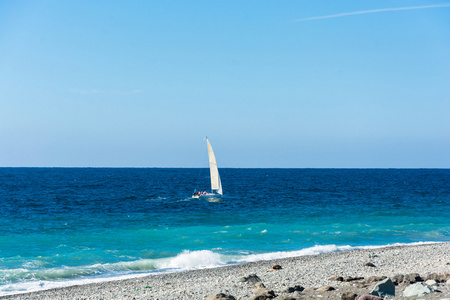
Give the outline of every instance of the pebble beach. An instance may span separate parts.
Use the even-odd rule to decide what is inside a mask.
[[[233,297],[237,299],[270,299],[254,296],[258,289],[264,288],[271,291],[275,299],[341,299],[343,293],[368,294],[375,284],[373,278],[384,276],[390,278],[400,274],[404,275],[414,273],[419,274],[424,281],[435,273],[450,279],[450,243],[439,243],[355,250],[248,263],[223,267],[149,276],[129,279],[82,285],[22,294],[18,294],[0,297],[2,299],[168,299],[233,299],[231,298],[220,298],[220,293],[224,297]],[[419,299],[450,299],[450,281],[436,282],[436,291]],[[396,287],[395,299],[403,299],[402,292],[408,284],[399,283]],[[244,279],[253,274],[261,281],[257,285]],[[336,280],[336,277],[356,279],[347,281]],[[291,291],[301,286],[303,291]],[[407,297],[412,300],[418,297]]]

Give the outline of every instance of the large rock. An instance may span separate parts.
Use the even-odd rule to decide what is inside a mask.
[[[275,297],[271,297],[263,295],[256,295],[252,297],[251,296],[250,300],[263,300],[272,299]]]
[[[297,291],[302,292],[304,289],[304,287],[297,285],[293,287],[289,287],[286,289],[286,293],[293,293]]]
[[[368,262],[363,265],[365,266],[372,267],[376,267],[373,263],[369,262]]]
[[[206,298],[206,300],[235,300],[237,299],[233,296],[226,294],[222,293],[218,293],[218,294],[211,295]]]
[[[334,281],[339,281],[341,282],[345,279],[341,276],[335,276],[337,277],[332,277],[327,280]]]
[[[430,280],[426,280],[425,283],[426,285],[431,286],[436,286],[437,284],[436,280],[428,279]]]
[[[316,291],[318,289],[314,287],[306,287],[303,292],[308,293],[312,293]]]
[[[341,300],[355,300],[355,299],[357,296],[358,295],[352,292],[346,292],[341,295]]]
[[[283,268],[281,266],[277,264],[278,265],[275,265],[271,268],[274,270],[280,270]]]
[[[439,283],[439,282],[443,283],[450,279],[450,273],[442,273],[438,274],[434,273],[431,273],[424,277],[424,281],[430,280],[434,280]]]
[[[358,297],[354,300],[382,300],[384,299],[377,296],[373,295],[362,295]]]
[[[367,282],[378,282],[383,280],[387,278],[386,276],[371,276],[367,278],[364,280]]]
[[[423,281],[434,280],[437,282],[440,282],[440,274],[432,273],[427,275],[423,278],[425,280]]]
[[[265,288],[261,288],[263,289],[259,289],[254,292],[255,296],[250,299],[253,300],[260,300],[271,299],[276,297],[275,292],[272,290],[267,289]]]
[[[297,300],[296,297],[286,296],[280,296],[276,299],[279,300]]]
[[[353,281],[362,280],[365,278],[363,277],[356,277],[346,276],[348,277],[344,277],[343,280],[345,282],[349,282]]]
[[[412,284],[414,283],[423,281],[423,280],[419,274],[415,273],[411,273],[404,276],[403,281],[407,283]]]
[[[251,274],[247,276],[240,279],[242,280],[239,281],[244,282],[246,282],[250,284],[254,284],[258,282],[261,282],[261,279],[255,274]]]
[[[390,278],[386,278],[380,282],[374,287],[370,293],[372,295],[378,296],[384,298],[382,297],[389,296],[395,296],[395,286],[393,282],[392,282]]]
[[[392,282],[396,285],[398,285],[403,282],[404,278],[404,275],[400,274],[398,274],[396,275],[391,278]]]
[[[404,297],[411,297],[415,296],[417,297],[421,297],[425,295],[433,292],[433,290],[431,287],[427,286],[420,282],[408,286],[404,291],[403,294]]]
[[[253,286],[253,287],[257,289],[263,288],[267,288],[266,287],[262,282],[257,282],[251,285]]]

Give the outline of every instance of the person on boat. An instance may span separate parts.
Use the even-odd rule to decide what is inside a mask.
[[[194,189],[194,195],[198,195],[196,194],[198,193],[196,189]]]

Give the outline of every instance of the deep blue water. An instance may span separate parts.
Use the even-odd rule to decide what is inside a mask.
[[[219,169],[225,194],[219,202],[191,198],[192,189],[208,190],[209,184],[209,169],[95,168],[0,168],[0,295],[96,280],[101,278],[198,268],[263,259],[349,249],[364,246],[378,246],[400,243],[450,241],[450,169]]]

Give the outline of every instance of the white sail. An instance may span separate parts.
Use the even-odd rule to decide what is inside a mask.
[[[216,159],[212,148],[210,144],[208,138],[207,140],[207,144],[209,161],[210,171],[211,182],[211,186],[212,192],[216,192],[221,195],[223,195],[221,182],[218,170]]]

